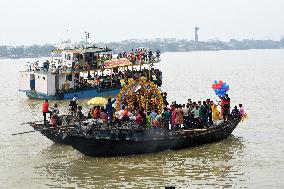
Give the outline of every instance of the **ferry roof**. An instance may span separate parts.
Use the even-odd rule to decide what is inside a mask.
[[[101,48],[95,47],[93,48],[86,48],[81,50],[82,55],[84,53],[98,53],[105,52],[109,52],[112,50],[107,48]]]
[[[70,52],[75,54],[75,53],[79,54],[92,53],[98,53],[109,52],[113,50],[107,48],[91,47],[86,47],[88,48],[76,49],[60,49],[52,50],[52,52],[59,53],[66,52]]]

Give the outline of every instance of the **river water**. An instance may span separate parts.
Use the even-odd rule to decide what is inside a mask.
[[[29,126],[20,124],[27,121],[42,119],[40,111],[42,101],[26,99],[25,94],[18,92],[18,71],[25,69],[25,62],[34,60],[30,59],[11,60],[7,59],[0,59],[0,128],[0,188],[162,188],[166,186],[175,186],[181,188],[284,188],[284,182],[284,107],[284,50],[250,50],[242,51],[195,52],[185,53],[164,53],[159,67],[163,71],[164,77],[163,90],[168,91],[169,101],[176,100],[181,104],[189,98],[196,100],[201,100],[209,98],[217,100],[211,87],[212,81],[221,79],[230,84],[230,94],[232,105],[243,103],[249,116],[248,120],[240,124],[228,139],[215,143],[178,151],[168,151],[156,154],[111,158],[100,158],[86,157],[68,146],[54,144],[38,133],[32,133],[14,136],[10,134],[32,130]],[[60,101],[60,106],[66,106],[69,101]],[[80,100],[80,104],[86,104],[86,100]]]

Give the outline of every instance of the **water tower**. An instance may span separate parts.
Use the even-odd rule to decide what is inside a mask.
[[[198,32],[199,28],[197,27],[193,28],[195,29],[195,42],[198,42]]]

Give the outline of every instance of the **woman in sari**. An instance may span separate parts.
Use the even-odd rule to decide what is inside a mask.
[[[170,112],[171,110],[171,129],[174,130],[175,123],[176,117],[176,104],[172,104],[171,107]]]

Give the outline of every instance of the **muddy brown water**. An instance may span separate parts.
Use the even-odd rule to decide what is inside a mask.
[[[164,188],[164,186],[175,186],[181,188],[284,188],[284,182],[284,95],[284,50],[250,50],[243,51],[196,52],[184,53],[165,53],[161,56],[163,60],[159,65],[164,75],[163,90],[167,91],[170,101],[176,100],[181,103],[185,102],[188,98],[195,100],[202,100],[208,98],[217,100],[211,88],[212,81],[221,79],[230,84],[230,94],[232,105],[243,103],[249,116],[247,121],[240,124],[229,138],[219,142],[188,149],[144,155],[125,157],[102,158],[86,157],[69,146],[59,145],[53,143],[36,132],[12,137],[12,133],[22,132],[32,130],[29,126],[20,124],[27,121],[41,119],[41,101],[27,99],[25,95],[18,91],[18,71],[25,68],[25,62],[36,59],[0,59],[0,161],[0,188]],[[69,101],[59,101],[59,104],[63,112]],[[80,100],[80,104],[85,105],[87,100]]]

